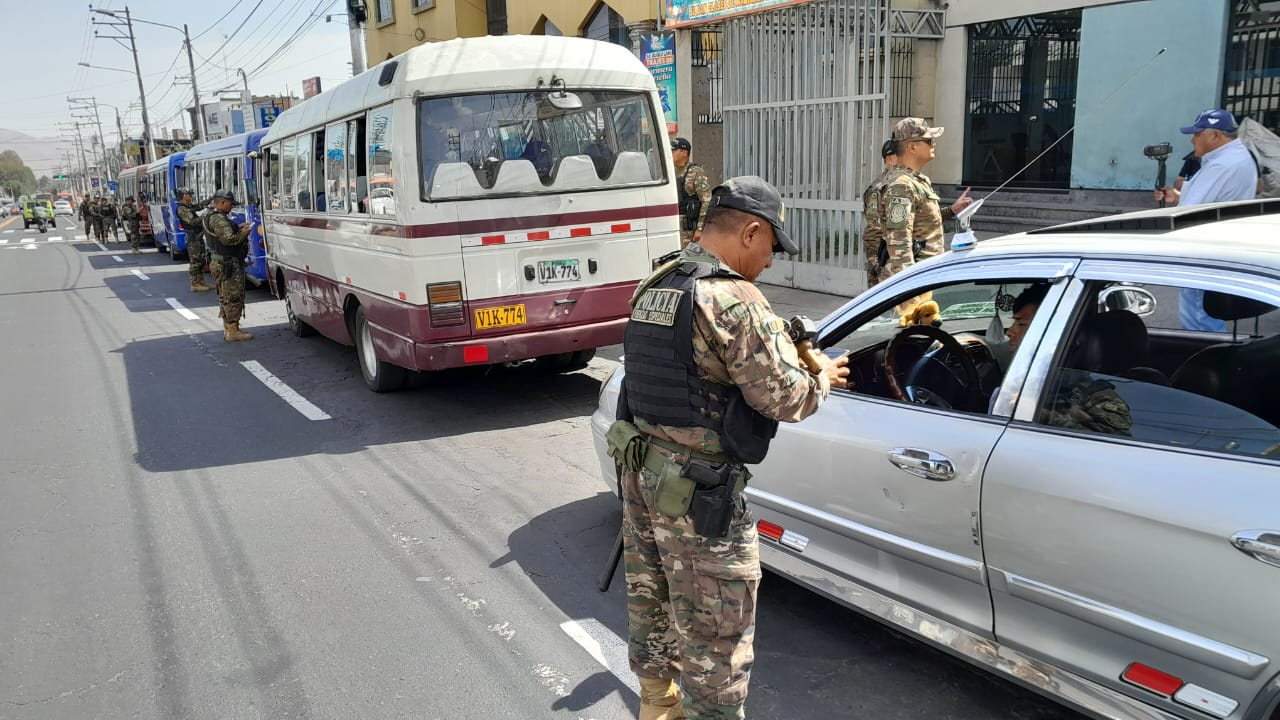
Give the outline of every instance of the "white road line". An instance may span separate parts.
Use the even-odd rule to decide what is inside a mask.
[[[86,235],[77,235],[73,238],[76,240],[86,240],[88,239]]]
[[[0,239],[0,245],[6,244],[9,242],[8,239]]]
[[[108,251],[108,248],[101,243],[96,242],[93,244],[97,245],[100,250],[105,251],[103,252]]]
[[[560,628],[580,645],[621,682],[639,696],[640,690],[637,677],[629,668],[627,642],[596,620],[591,618],[580,621],[568,621],[561,623]]]
[[[13,229],[7,229],[3,231],[6,234],[13,233],[16,231]]]
[[[275,393],[306,418],[315,421],[332,419],[329,415],[303,397],[267,370],[257,361],[241,361],[241,364],[263,383],[266,387]]]
[[[60,236],[53,236],[48,238],[47,242],[60,242],[64,239]]]
[[[149,276],[144,273],[140,270],[136,268],[131,269],[131,273],[143,280],[150,280]]]
[[[24,244],[27,244],[36,242],[36,238],[23,238],[20,242]]]
[[[124,263],[125,261],[123,258],[117,255],[113,255],[112,257],[116,262],[120,263]]]
[[[166,299],[166,302],[183,317],[189,320],[196,320],[200,319],[198,315],[185,307],[176,299],[171,297]]]

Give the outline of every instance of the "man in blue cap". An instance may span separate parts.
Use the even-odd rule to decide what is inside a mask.
[[[1194,153],[1201,160],[1201,167],[1190,179],[1186,180],[1180,192],[1169,186],[1155,190],[1155,199],[1182,206],[1253,199],[1257,194],[1258,169],[1253,157],[1243,143],[1236,138],[1237,124],[1232,114],[1224,109],[1210,109],[1201,112],[1192,125],[1180,129],[1183,134],[1190,135]],[[1180,291],[1180,321],[1184,329],[1214,332],[1227,332],[1226,322],[1206,315],[1203,305],[1204,290],[1185,288]]]

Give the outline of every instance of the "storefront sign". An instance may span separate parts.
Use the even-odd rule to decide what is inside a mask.
[[[669,135],[675,135],[678,131],[674,32],[657,32],[641,36],[640,58],[653,76],[658,89]]]
[[[691,26],[724,19],[728,17],[806,3],[814,0],[663,0],[665,15],[664,28]]]

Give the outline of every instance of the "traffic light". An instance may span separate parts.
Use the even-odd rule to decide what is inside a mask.
[[[55,175],[55,179],[66,179],[66,176],[61,174],[57,175]]]

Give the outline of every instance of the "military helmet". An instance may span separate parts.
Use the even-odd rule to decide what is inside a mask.
[[[210,198],[211,202],[217,200],[226,200],[234,204],[235,202],[234,196],[232,195],[231,191],[223,189],[217,189]]]
[[[177,196],[180,197],[184,195],[193,195],[192,191],[189,187],[181,186],[176,191]]]

